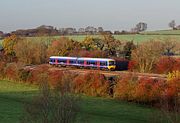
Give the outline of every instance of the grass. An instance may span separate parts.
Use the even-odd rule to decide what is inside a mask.
[[[82,99],[81,104],[82,108],[80,114],[79,113],[79,118],[84,118],[90,123],[132,123],[130,122],[137,123],[147,123],[149,120],[152,113],[157,113],[158,111],[157,110],[140,105],[127,103],[118,101],[111,99],[106,99],[102,98],[92,97],[83,96]],[[23,101],[31,101],[33,95],[37,94],[37,92],[38,88],[36,86],[20,83],[18,83],[2,80],[0,82],[0,123],[18,123],[21,116],[23,112],[22,113],[23,107]]]
[[[145,35],[137,34],[133,34],[131,35],[114,35],[115,39],[117,39],[121,41],[134,41],[135,44],[141,43],[147,41],[151,40],[152,39],[162,39],[171,38],[169,37],[174,38],[180,41],[180,35]],[[41,40],[49,42],[56,39],[60,38],[62,36],[53,36],[51,37],[27,37],[31,40],[34,41]],[[79,41],[80,41],[80,42],[84,40],[88,35],[75,35],[71,36],[64,36],[74,40]],[[100,37],[100,35],[90,35],[88,36],[96,37]]]
[[[143,34],[153,34],[166,35],[180,35],[180,30],[159,30],[155,31],[151,31],[143,32]]]

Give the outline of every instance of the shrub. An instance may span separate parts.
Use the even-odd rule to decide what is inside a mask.
[[[9,79],[15,80],[19,80],[19,68],[18,64],[14,63],[8,63],[4,69],[5,78],[6,77]]]
[[[4,78],[5,74],[4,76],[4,72],[6,65],[6,63],[4,62],[0,62],[0,77],[3,78]]]
[[[81,93],[92,96],[107,96],[108,94],[108,86],[109,86],[108,82],[105,77],[105,76],[99,73],[92,72],[88,72],[83,75],[81,74],[74,79],[73,89],[75,93]]]
[[[169,72],[175,71],[176,70],[180,70],[180,62],[177,58],[169,57],[164,57],[160,58],[158,62],[156,64],[156,68],[155,69],[157,70],[154,70],[158,73],[162,73],[167,74]]]
[[[29,77],[28,75],[27,81],[31,83],[38,84],[40,83],[38,83],[40,78],[39,77],[40,74],[47,73],[49,68],[49,65],[43,64],[41,65],[40,65],[34,68],[30,68]]]
[[[137,82],[137,78],[134,76],[130,74],[123,76],[121,79],[117,80],[117,84],[115,85],[114,92],[114,97],[120,99],[120,100],[133,101],[133,97],[135,89],[137,83],[135,82]]]
[[[164,81],[154,79],[146,78],[141,78],[136,86],[134,96],[135,101],[139,102],[150,103],[154,102],[158,102],[162,95],[162,94],[164,87]]]
[[[60,83],[64,75],[64,72],[62,70],[52,69],[53,70],[49,70],[48,73],[48,81],[50,85],[51,86],[55,87],[59,84],[57,83]]]

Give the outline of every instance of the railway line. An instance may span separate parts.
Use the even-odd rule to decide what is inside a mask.
[[[145,73],[132,72],[126,71],[109,71],[89,69],[81,69],[66,67],[52,67],[51,65],[50,69],[54,69],[67,71],[76,73],[80,74],[84,74],[89,72],[93,72],[97,73],[95,72],[105,75],[106,77],[110,77],[123,76],[128,75],[137,76],[139,78],[144,77],[148,77],[154,79],[160,79],[165,80],[167,79],[167,75],[163,74],[159,74]]]

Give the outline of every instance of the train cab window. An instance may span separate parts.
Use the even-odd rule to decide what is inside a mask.
[[[115,61],[109,61],[109,66],[114,65],[115,65]]]

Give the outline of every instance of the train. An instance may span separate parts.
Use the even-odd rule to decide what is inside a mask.
[[[71,57],[55,56],[51,56],[49,59],[49,64],[52,65],[58,66],[62,67],[71,66],[79,68],[85,68],[107,70],[115,70],[116,66],[116,63],[114,59],[104,58],[94,58],[78,57]]]

